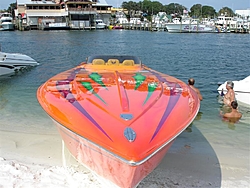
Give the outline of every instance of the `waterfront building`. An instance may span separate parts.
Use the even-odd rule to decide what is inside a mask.
[[[235,18],[233,23],[231,24],[235,24],[230,27],[233,28],[234,28],[234,32],[238,32],[249,33],[250,31],[250,9],[245,9],[247,10],[235,10],[235,12],[238,16],[239,17]]]
[[[18,22],[19,28],[40,29],[49,28],[47,27],[56,28],[66,28],[70,27],[72,29],[90,29],[95,28],[95,23],[94,21],[97,15],[107,21],[111,13],[111,7],[113,6],[107,4],[105,0],[17,0],[17,6],[16,15],[18,15]]]
[[[246,19],[248,18],[249,22],[250,20],[250,7],[249,9],[243,10],[235,10],[235,14],[237,14],[241,16]]]

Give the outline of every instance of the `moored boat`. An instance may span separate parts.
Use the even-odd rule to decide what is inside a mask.
[[[103,21],[102,19],[97,19],[95,20],[96,24],[96,29],[106,29],[107,27],[107,26]]]
[[[169,33],[210,33],[215,31],[214,27],[208,26],[204,24],[183,24],[179,23],[181,24],[169,23],[167,23],[165,24],[167,29]]]
[[[43,26],[43,30],[70,30],[70,26],[67,25],[67,23],[47,23],[47,24]]]
[[[128,188],[137,186],[144,177],[154,170],[160,162],[178,135],[182,133],[195,118],[199,110],[200,103],[197,94],[186,84],[182,81],[173,77],[156,71],[144,65],[138,57],[132,56],[102,56],[89,56],[86,61],[78,66],[53,77],[40,86],[37,91],[37,97],[40,104],[45,111],[56,123],[59,132],[65,144],[73,156],[85,166],[106,180],[119,187]]]
[[[123,29],[125,28],[121,25],[110,25],[107,27],[111,30],[118,30]]]
[[[197,20],[189,18],[186,18],[180,21],[180,19],[179,18],[175,18],[174,17],[173,22],[167,23],[165,24],[167,29],[169,33],[205,33],[214,32],[214,26],[201,23]]]
[[[4,77],[13,75],[17,72],[21,70],[25,69],[39,65],[39,63],[32,58],[24,54],[16,53],[12,53],[0,52],[0,77]]]
[[[10,13],[4,12],[6,13],[2,13],[0,16],[0,31],[12,31],[16,28],[13,27],[16,25],[14,25],[12,15]]]
[[[183,14],[181,18],[177,17],[173,18],[171,22],[166,23],[166,28],[169,33],[207,33],[214,32],[215,30],[214,26],[207,20],[203,20],[201,23],[199,19],[194,19],[188,16],[188,12],[185,10],[183,10]]]
[[[233,81],[234,85],[235,97],[238,102],[244,105],[250,106],[250,75],[245,78],[241,80]],[[225,82],[219,86],[217,90],[219,94],[223,96],[227,91],[226,87],[227,81]]]

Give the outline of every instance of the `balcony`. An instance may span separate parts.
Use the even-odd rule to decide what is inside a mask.
[[[68,8],[68,12],[71,14],[96,14],[97,13],[97,9],[95,8],[83,7],[85,8]]]
[[[111,14],[111,10],[97,10],[97,13],[100,14]]]

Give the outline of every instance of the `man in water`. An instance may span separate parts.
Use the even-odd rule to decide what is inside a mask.
[[[188,84],[197,94],[200,101],[204,100],[203,99],[203,98],[199,90],[199,89],[194,86],[195,80],[193,78],[189,78],[188,83]]]
[[[235,102],[235,93],[233,89],[234,85],[235,84],[231,81],[227,81],[226,87],[227,91],[227,92],[224,96],[223,100],[224,104],[229,105],[227,106],[231,106],[231,104],[234,100]]]
[[[223,114],[223,117],[229,119],[227,120],[235,122],[238,121],[242,116],[243,115],[239,112],[238,111],[238,103],[236,101],[232,101],[231,103],[232,111],[229,113],[227,113]]]

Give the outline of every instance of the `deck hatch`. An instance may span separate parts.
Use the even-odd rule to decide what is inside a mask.
[[[129,142],[133,142],[134,141],[136,137],[136,133],[135,132],[132,128],[128,127],[124,130],[124,135]]]
[[[133,115],[131,114],[120,114],[120,117],[125,120],[128,121],[126,120],[131,120],[133,117]]]

